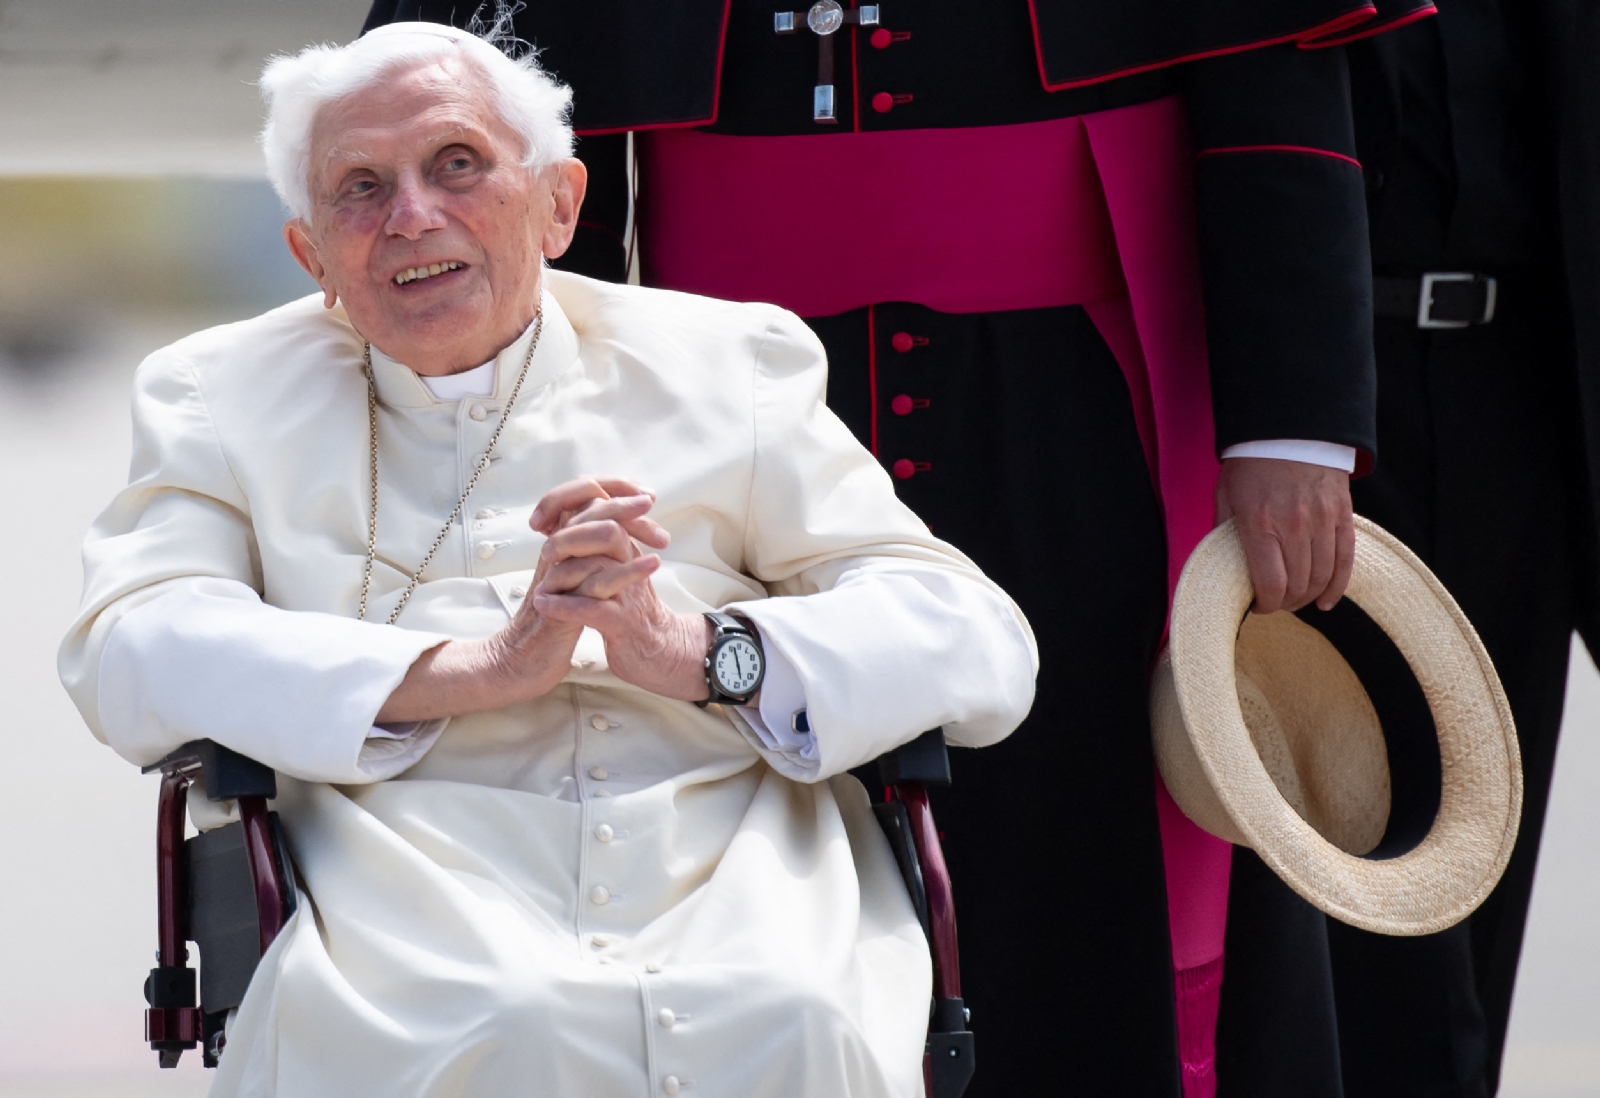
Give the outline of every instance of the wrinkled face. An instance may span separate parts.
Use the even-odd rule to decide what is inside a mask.
[[[312,206],[310,224],[296,218],[284,228],[290,249],[323,288],[329,305],[340,299],[357,331],[377,347],[422,374],[441,375],[478,366],[515,340],[532,320],[539,304],[541,256],[558,257],[569,245],[583,193],[584,169],[575,159],[560,162],[534,174],[521,165],[525,147],[521,137],[500,119],[486,81],[472,65],[448,57],[399,70],[370,87],[324,107],[313,126],[308,182]]]

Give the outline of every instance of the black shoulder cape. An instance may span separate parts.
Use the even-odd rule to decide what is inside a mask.
[[[1430,0],[1029,0],[1040,80],[1048,91],[1084,86],[1207,57],[1290,41],[1309,48],[1337,45],[1433,12]],[[537,0],[540,33],[535,43],[545,68],[579,91],[573,122],[580,135],[714,122],[730,0]],[[460,24],[469,6],[459,0],[375,0],[363,30],[397,21],[422,20]]]

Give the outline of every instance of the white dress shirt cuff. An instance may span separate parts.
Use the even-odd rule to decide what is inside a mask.
[[[362,745],[356,765],[363,775],[388,777],[407,769],[425,755],[449,722],[449,718],[438,718],[430,720],[407,722],[373,726]]]
[[[802,732],[795,729],[795,715],[806,710],[805,691],[793,664],[774,648],[763,646],[765,669],[758,706],[739,706],[740,714],[765,747],[803,765],[814,768],[818,758],[816,738],[810,730]]]
[[[1351,446],[1316,440],[1279,439],[1247,442],[1229,446],[1221,454],[1222,461],[1232,458],[1264,458],[1295,461],[1337,469],[1351,474],[1356,467],[1357,451]]]

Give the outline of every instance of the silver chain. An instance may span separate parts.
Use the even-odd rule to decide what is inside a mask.
[[[463,492],[420,565],[410,576],[409,583],[387,622],[390,626],[395,623],[418,585],[422,576],[459,516],[482,473],[489,467],[495,447],[507,423],[540,341],[543,318],[541,309],[535,320],[532,338],[522,366],[497,425]],[[365,565],[358,609],[358,620],[365,620],[376,548],[378,509],[378,429],[376,384],[371,358],[371,344],[367,343],[364,350],[363,367],[368,385],[370,480],[369,522]]]

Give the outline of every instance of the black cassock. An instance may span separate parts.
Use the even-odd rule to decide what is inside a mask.
[[[953,313],[890,299],[808,319],[830,354],[829,404],[897,475],[900,494],[933,527],[1018,597],[1040,640],[1038,701],[1027,724],[1000,747],[958,755],[955,786],[938,806],[961,917],[964,989],[980,1044],[973,1095],[1092,1094],[1169,1097],[1206,1091],[1210,1041],[1179,1058],[1172,961],[1147,709],[1148,675],[1164,630],[1168,582],[1163,520],[1122,369],[1080,305]],[[1375,454],[1369,258],[1341,35],[1365,33],[1428,13],[1428,0],[1192,0],[987,0],[885,0],[875,27],[850,22],[832,43],[834,123],[818,123],[819,46],[810,34],[777,35],[771,0],[535,0],[516,16],[516,30],[575,91],[575,119],[592,189],[567,267],[620,280],[627,270],[623,234],[629,211],[623,131],[692,125],[717,134],[751,137],[1016,126],[1181,96],[1200,152],[1195,189],[1216,446],[1268,439],[1320,439]],[[1215,1066],[1223,1095],[1339,1095],[1340,1079],[1324,921],[1244,852],[1235,853]],[[894,203],[867,178],[851,193],[821,194],[806,208],[774,208],[772,214],[826,235],[837,203]],[[473,13],[460,0],[378,0],[367,26],[403,19],[467,20]],[[888,262],[865,236],[830,239],[841,265]],[[647,242],[639,258],[645,284],[662,281]],[[658,179],[640,177],[642,211]]]
[[[1524,817],[1513,857],[1499,886],[1467,922],[1425,939],[1384,939],[1330,923],[1346,1086],[1350,1098],[1421,1094],[1469,1098],[1495,1093],[1560,725],[1571,634],[1576,627],[1596,650],[1595,496],[1600,450],[1600,88],[1594,61],[1600,49],[1600,5],[1590,0],[1442,0],[1438,17],[1352,49],[1358,141],[1367,175],[1380,313],[1376,324],[1381,464],[1375,475],[1353,486],[1356,508],[1400,536],[1436,571],[1473,621],[1496,665],[1516,719],[1525,776]],[[1444,319],[1474,321],[1461,329],[1420,329],[1416,312],[1421,277],[1433,271],[1496,279],[1494,318],[1482,324],[1487,296],[1470,296]]]

